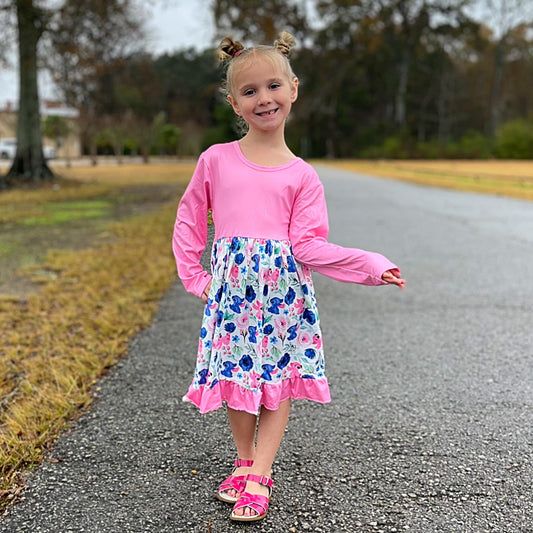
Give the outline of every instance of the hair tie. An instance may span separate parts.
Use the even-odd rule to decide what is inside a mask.
[[[233,58],[235,58],[239,56],[244,50],[245,49],[241,49],[241,50],[236,51],[233,56]]]

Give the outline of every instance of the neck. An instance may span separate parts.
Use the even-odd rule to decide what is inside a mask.
[[[250,129],[247,133],[241,140],[241,145],[245,145],[249,146],[254,145],[259,145],[266,149],[274,149],[278,150],[283,149],[288,149],[285,139],[284,132],[284,128],[279,128],[278,130],[265,132],[260,130]]]

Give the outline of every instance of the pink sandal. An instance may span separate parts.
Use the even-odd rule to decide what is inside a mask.
[[[263,519],[267,515],[269,506],[269,499],[271,495],[273,484],[273,480],[266,476],[261,476],[253,474],[250,474],[245,477],[245,481],[251,481],[259,483],[261,485],[268,487],[269,491],[268,497],[261,495],[252,494],[247,492],[243,492],[238,499],[233,508],[230,518],[235,521],[255,521]],[[235,510],[248,507],[251,508],[256,513],[250,516],[240,516],[235,514]]]
[[[229,475],[221,484],[217,493],[217,499],[226,503],[236,503],[242,491],[243,491],[246,485],[246,475],[238,476]],[[253,460],[248,460],[238,459],[234,461],[234,471],[239,467],[251,467],[253,464]],[[238,497],[231,497],[226,492],[230,490],[234,490],[238,493]]]

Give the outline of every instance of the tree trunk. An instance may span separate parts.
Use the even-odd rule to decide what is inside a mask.
[[[16,0],[18,27],[19,61],[19,88],[20,92],[17,131],[17,151],[11,167],[5,178],[6,185],[13,185],[19,183],[35,183],[53,178],[54,174],[47,165],[43,155],[37,76],[37,44],[42,33],[42,21],[37,10],[33,4],[33,0]]]
[[[490,132],[491,136],[494,136],[500,125],[500,113],[501,91],[503,77],[504,63],[504,52],[506,35],[504,35],[498,41],[495,53],[495,65],[494,80],[491,95],[491,111]]]
[[[410,59],[407,53],[402,54],[401,62],[398,68],[398,84],[396,89],[395,102],[395,124],[402,129],[406,126],[406,102],[407,88],[409,76],[409,65]]]

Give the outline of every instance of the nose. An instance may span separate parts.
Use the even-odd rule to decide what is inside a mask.
[[[258,91],[258,101],[259,105],[265,105],[271,102],[271,97],[270,92],[267,88],[263,88]]]

